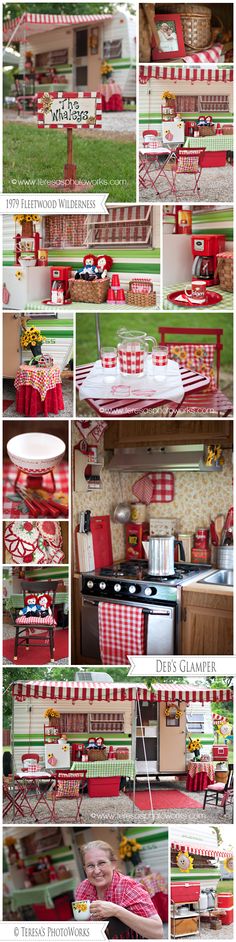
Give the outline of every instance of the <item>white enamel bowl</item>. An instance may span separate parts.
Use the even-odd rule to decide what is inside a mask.
[[[28,433],[15,436],[8,441],[7,446],[8,454],[11,460],[18,468],[30,473],[35,472],[41,473],[51,471],[61,460],[65,452],[65,443],[58,437],[53,435],[41,433]]]

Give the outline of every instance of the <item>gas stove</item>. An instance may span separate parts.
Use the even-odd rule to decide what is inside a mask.
[[[177,601],[177,589],[181,586],[200,575],[210,571],[211,567],[203,564],[199,566],[188,563],[177,563],[173,575],[162,577],[148,574],[148,562],[143,559],[132,561],[127,561],[116,563],[110,568],[102,568],[82,575],[82,594],[110,599],[127,600],[138,602],[149,600],[153,603],[161,601],[172,602]]]

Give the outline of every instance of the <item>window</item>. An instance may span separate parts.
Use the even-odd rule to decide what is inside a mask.
[[[229,99],[228,95],[213,95],[209,94],[209,95],[200,96],[200,100],[199,111],[204,112],[206,111],[211,114],[213,112],[217,113],[222,112],[229,112]]]
[[[121,713],[102,713],[98,713],[90,714],[89,719],[89,728],[91,732],[105,732],[109,731],[116,732],[122,732],[124,728],[124,715]]]
[[[194,113],[198,111],[198,95],[185,95],[181,94],[176,96],[177,112],[184,113]]]
[[[86,57],[88,54],[88,33],[87,29],[84,29],[76,31],[76,58]]]
[[[106,59],[117,59],[122,57],[122,40],[117,40],[109,41],[105,41],[103,44],[103,58]]]
[[[38,69],[42,67],[46,67],[48,68],[52,66],[59,65],[68,64],[68,49],[63,49],[61,50],[54,50],[47,52],[36,54],[35,59],[35,67]]]
[[[88,80],[87,75],[87,66],[77,66],[76,69],[76,87],[80,87],[78,88],[82,90],[82,89],[87,87]]]
[[[60,733],[88,733],[88,715],[80,713],[72,712],[74,713],[61,713],[60,718]]]

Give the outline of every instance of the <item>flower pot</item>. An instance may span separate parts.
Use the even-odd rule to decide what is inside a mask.
[[[30,347],[31,350],[34,357],[41,355],[42,349],[42,345],[41,343],[37,343],[33,346],[32,344]]]
[[[140,862],[141,860],[139,851],[136,851],[132,854],[131,861],[134,866],[137,866]]]

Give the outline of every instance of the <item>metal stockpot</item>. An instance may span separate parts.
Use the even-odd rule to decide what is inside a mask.
[[[165,577],[174,575],[174,571],[175,567],[174,562],[174,550],[176,545],[179,545],[180,549],[180,557],[181,561],[185,561],[185,554],[182,541],[176,539],[172,536],[151,536],[148,541],[144,541],[143,544],[148,560],[148,571],[150,575]]]

